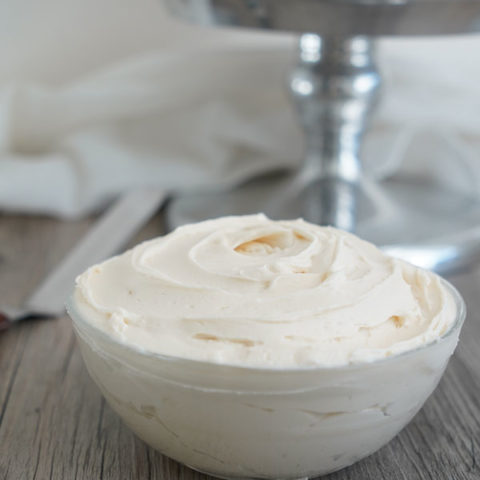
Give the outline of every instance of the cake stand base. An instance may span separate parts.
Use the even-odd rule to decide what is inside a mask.
[[[387,252],[423,267],[444,273],[470,265],[480,258],[480,202],[453,190],[449,191],[415,176],[396,175],[379,183],[366,180],[353,184],[332,179],[304,180],[302,175],[282,172],[254,179],[228,192],[200,193],[179,197],[172,200],[167,210],[167,227],[171,229],[183,224],[228,215],[240,215],[262,212],[274,219],[292,219],[301,217],[310,222],[335,226],[351,231],[383,248]],[[331,212],[335,212],[335,218],[331,218]],[[332,202],[336,202],[333,209]]]

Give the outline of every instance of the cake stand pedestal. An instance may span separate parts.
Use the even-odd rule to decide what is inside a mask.
[[[480,0],[163,0],[174,14],[193,23],[295,32],[299,34],[298,56],[289,78],[289,87],[305,137],[305,151],[303,165],[298,171],[273,174],[253,179],[228,192],[187,195],[174,199],[169,206],[167,214],[170,227],[217,216],[263,212],[275,219],[302,217],[309,221],[353,231],[382,247],[388,252],[424,267],[443,272],[470,264],[480,257],[480,201],[446,188],[442,188],[418,178],[393,175],[380,183],[374,183],[363,173],[360,151],[363,136],[379,97],[381,78],[375,59],[375,38],[379,36],[418,35],[446,35],[480,31]]]

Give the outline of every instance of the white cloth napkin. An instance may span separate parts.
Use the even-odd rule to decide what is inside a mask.
[[[259,172],[282,166],[297,166],[302,156],[302,139],[286,89],[286,74],[293,60],[294,37],[288,36],[249,34],[220,30],[204,30],[171,21],[161,7],[146,0],[103,0],[104,8],[98,11],[97,2],[47,0],[47,4],[61,8],[52,18],[39,13],[37,17],[57,31],[56,42],[46,41],[37,30],[29,31],[30,51],[20,33],[12,28],[9,56],[13,68],[0,71],[0,209],[76,217],[101,207],[120,192],[139,186],[155,186],[170,192],[177,192],[227,187]],[[380,64],[385,74],[385,94],[363,151],[366,173],[379,179],[402,169],[421,175],[425,174],[456,189],[478,195],[480,184],[480,39],[467,37],[429,40],[390,40],[380,43]],[[83,13],[97,9],[94,26],[86,31]],[[21,15],[13,6],[7,13],[12,17]],[[74,25],[76,44],[67,33]],[[34,68],[26,59],[35,57]],[[11,54],[16,50],[23,61]],[[132,27],[139,36],[132,36]]]

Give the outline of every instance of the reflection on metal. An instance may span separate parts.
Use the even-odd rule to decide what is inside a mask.
[[[361,175],[359,152],[362,137],[371,111],[377,101],[380,84],[380,77],[374,61],[374,43],[366,37],[356,37],[347,39],[323,38],[313,34],[305,34],[300,36],[298,62],[290,77],[290,88],[305,136],[305,160],[303,166],[303,176],[317,179],[308,186],[304,213],[304,217],[313,222],[332,225],[351,231],[355,229],[357,183]]]
[[[360,35],[378,36],[383,35],[445,35],[480,31],[479,13],[480,7],[478,0],[162,0],[173,14],[187,21],[205,25],[220,25],[304,33],[309,32],[326,36],[330,35],[348,37]]]

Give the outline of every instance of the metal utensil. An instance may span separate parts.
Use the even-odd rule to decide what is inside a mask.
[[[44,280],[27,299],[21,307],[16,308],[4,306],[0,306],[0,330],[4,330],[19,320],[35,317],[51,317],[63,315],[64,309],[64,302],[71,291],[76,276],[91,265],[119,251],[139,228],[155,213],[166,196],[164,192],[155,190],[138,190],[127,193],[119,198],[100,218],[60,264]]]

